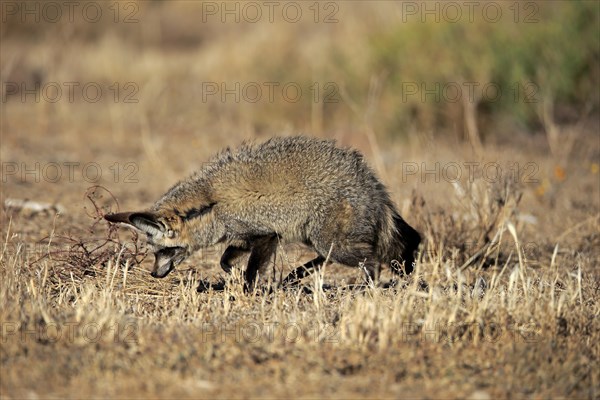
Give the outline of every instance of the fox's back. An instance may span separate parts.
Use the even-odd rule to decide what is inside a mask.
[[[303,137],[290,137],[286,138],[275,138],[259,145],[244,145],[236,151],[220,154],[215,163],[216,168],[208,175],[213,175],[209,180],[216,196],[231,200],[247,198],[257,201],[268,201],[272,205],[280,204],[288,206],[294,203],[309,210],[314,210],[317,204],[330,202],[335,199],[374,196],[381,186],[359,153],[355,151],[336,147],[334,142]]]
[[[245,144],[233,151],[227,150],[215,158],[215,165],[225,167],[233,167],[232,171],[245,172],[246,168],[260,165],[275,177],[283,175],[291,179],[301,180],[315,184],[320,180],[330,178],[332,184],[337,180],[332,178],[344,176],[359,178],[363,175],[372,175],[359,153],[353,150],[336,147],[333,141],[301,137],[274,138],[259,144]]]

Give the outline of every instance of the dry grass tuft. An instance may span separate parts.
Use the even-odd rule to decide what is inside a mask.
[[[68,397],[76,386],[78,396],[168,395],[185,397],[247,395],[302,396],[394,396],[410,394],[466,396],[480,389],[491,397],[537,396],[594,396],[599,386],[596,371],[600,327],[598,323],[598,284],[594,260],[581,254],[571,268],[557,247],[543,265],[532,267],[524,257],[518,222],[520,193],[505,183],[492,186],[476,181],[465,189],[456,185],[448,213],[431,210],[415,196],[415,213],[427,239],[415,272],[395,289],[351,285],[353,270],[329,267],[309,278],[305,289],[244,293],[240,271],[236,269],[222,291],[195,292],[201,280],[217,281],[217,275],[202,276],[197,270],[183,270],[163,280],[151,279],[143,267],[144,256],[136,236],[126,243],[114,229],[100,225],[97,219],[103,211],[94,199],[93,227],[80,237],[51,235],[44,256],[33,258],[24,251],[17,236],[8,229],[0,260],[3,279],[0,288],[2,330],[3,392],[29,396],[39,388],[35,382],[44,382],[46,393]],[[29,391],[23,391],[21,372],[34,356],[37,367],[31,369]],[[286,270],[293,268],[289,254],[280,254],[275,264]],[[70,245],[64,253],[53,250],[61,241]],[[100,228],[105,233],[97,240],[91,234]],[[210,264],[218,270],[217,254]],[[476,246],[459,248],[460,244],[471,242]]]

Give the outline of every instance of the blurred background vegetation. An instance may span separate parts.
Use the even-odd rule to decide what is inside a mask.
[[[303,131],[312,134],[370,129],[379,137],[400,138],[421,134],[471,141],[473,145],[543,130],[554,124],[568,124],[598,113],[600,78],[600,14],[598,1],[474,2],[470,7],[461,2],[297,2],[302,15],[296,22],[290,22],[296,10],[284,10],[287,3],[277,3],[272,12],[264,3],[168,1],[81,2],[71,10],[60,1],[49,8],[45,2],[4,2],[2,8],[2,39],[1,62],[4,120],[21,102],[31,106],[32,94],[23,96],[11,83],[30,88],[41,84],[43,104],[45,83],[61,83],[66,97],[64,82],[98,82],[106,92],[100,101],[89,104],[79,98],[28,108],[51,129],[53,121],[79,132],[81,124],[112,129],[113,140],[144,129],[206,138],[208,133],[242,131],[245,136]],[[292,100],[282,90],[290,82],[289,94],[299,86],[303,94]],[[238,91],[239,100],[232,94],[223,96],[225,90]],[[11,131],[5,120],[4,133]],[[206,93],[216,87],[217,94]]]

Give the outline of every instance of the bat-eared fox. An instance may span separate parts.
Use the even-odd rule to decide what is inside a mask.
[[[386,189],[367,165],[358,151],[340,148],[331,141],[298,136],[271,139],[261,144],[244,144],[236,150],[225,149],[191,177],[176,184],[148,210],[105,215],[107,221],[129,224],[145,233],[155,256],[155,262],[151,276],[163,278],[196,250],[221,243],[227,245],[219,264],[228,273],[238,259],[250,253],[244,276],[246,288],[254,287],[258,272],[263,273],[275,252],[278,242],[300,242],[315,250],[317,257],[290,273],[283,283],[297,282],[311,270],[319,267],[327,260],[353,267],[363,267],[369,277],[377,282],[381,263],[387,263],[397,274],[412,273],[415,252],[421,240],[419,233],[404,221],[397,211]]]

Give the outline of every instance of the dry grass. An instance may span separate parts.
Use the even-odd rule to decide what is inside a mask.
[[[4,207],[0,212],[2,243],[0,247],[0,395],[4,398],[278,398],[299,397],[322,398],[599,398],[600,310],[600,207],[598,119],[593,117],[576,123],[556,121],[550,146],[544,132],[507,131],[503,136],[486,138],[476,154],[467,143],[406,127],[403,142],[395,132],[381,131],[381,119],[391,117],[398,95],[386,85],[389,72],[375,71],[369,61],[369,31],[397,26],[396,5],[342,7],[339,24],[202,24],[191,38],[185,30],[198,22],[184,1],[159,7],[141,2],[140,24],[111,26],[78,24],[16,29],[2,44],[0,66],[4,80],[31,81],[40,67],[46,82],[99,82],[106,92],[102,102],[18,100],[18,95],[2,102],[2,202],[9,197],[53,204],[44,212]],[[217,266],[222,249],[202,250],[163,280],[150,278],[143,238],[125,229],[110,228],[100,217],[105,212],[147,207],[173,183],[199,167],[212,153],[245,140],[302,132],[331,138],[360,149],[387,185],[403,216],[425,237],[415,272],[392,289],[364,285],[361,270],[334,265],[307,279],[303,288],[243,294],[238,270],[229,278]],[[276,101],[272,103],[200,101],[200,82],[336,82],[340,88],[339,104]],[[280,246],[267,284],[313,256],[301,246]],[[121,85],[132,80],[139,86],[138,103],[113,102],[108,87],[116,81]],[[54,183],[42,171],[58,162],[64,175]],[[200,283],[215,283],[228,279],[224,290],[195,291]],[[82,169],[88,163],[97,163],[103,176],[92,180]],[[493,163],[503,170],[502,178],[492,178],[481,167]],[[22,174],[24,168],[33,169],[39,163],[39,176]],[[449,167],[458,165],[462,176],[455,180]],[[66,162],[80,163],[69,178]]]
[[[62,240],[55,231],[36,248],[17,231],[30,224],[56,224],[52,215],[15,216],[6,229],[0,264],[3,279],[0,288],[2,331],[2,393],[8,397],[278,397],[465,397],[597,397],[598,390],[597,360],[599,348],[597,246],[586,251],[574,251],[572,245],[598,234],[598,216],[579,226],[569,245],[542,248],[537,255],[527,254],[522,229],[517,229],[519,211],[512,191],[500,203],[493,188],[480,190],[481,203],[457,191],[446,210],[453,218],[440,214],[415,200],[411,215],[428,238],[414,274],[395,289],[352,286],[362,275],[356,270],[335,266],[308,279],[305,289],[245,295],[237,272],[223,291],[195,292],[200,280],[218,281],[218,253],[210,251],[195,258],[163,281],[149,278],[146,259],[140,266],[134,262],[138,239],[99,224],[90,230],[81,229]],[[273,269],[286,272],[307,256],[296,248],[281,248]],[[458,244],[469,240],[475,245],[461,249]],[[80,247],[88,248],[88,258],[81,257]]]

